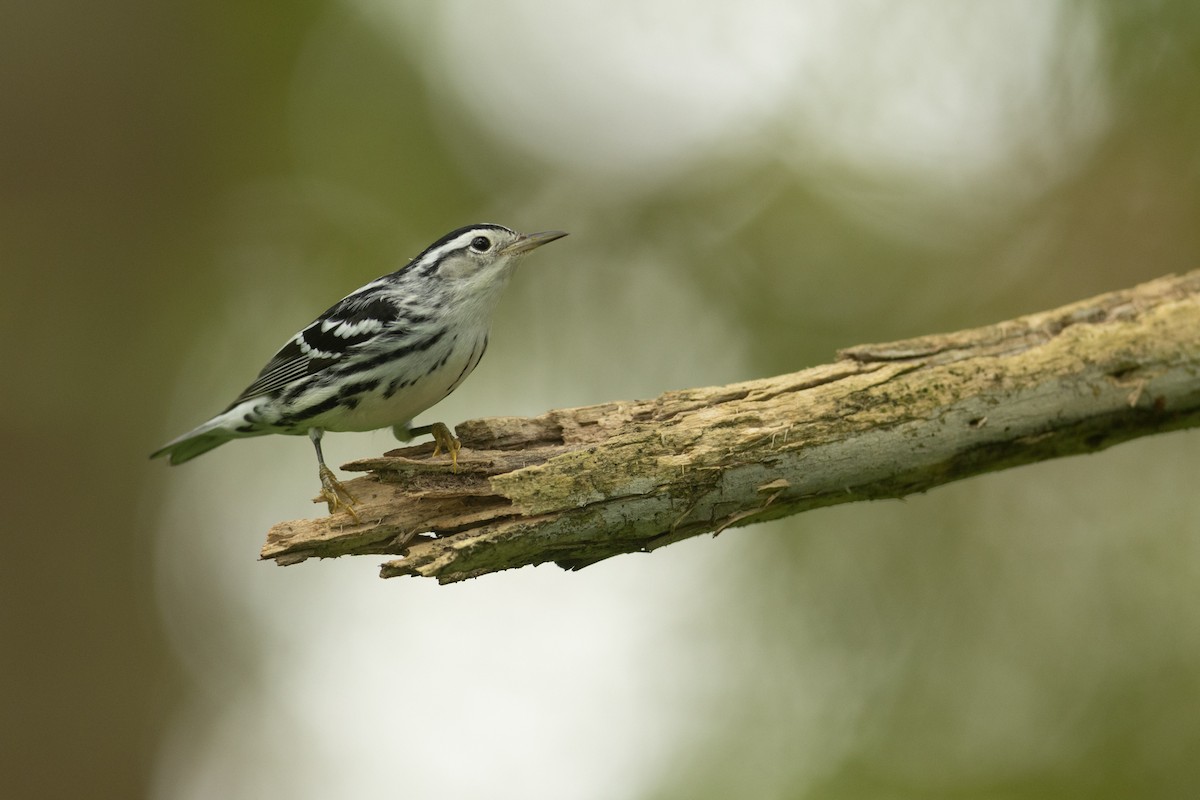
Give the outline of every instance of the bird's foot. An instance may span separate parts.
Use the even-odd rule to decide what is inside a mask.
[[[434,437],[435,447],[432,456],[436,457],[443,451],[450,455],[452,464],[452,472],[458,473],[457,458],[458,453],[461,448],[461,443],[444,423],[439,422],[431,424],[429,432]]]
[[[341,510],[345,510],[357,524],[361,521],[353,506],[357,501],[344,484],[335,477],[334,473],[327,467],[321,464],[319,471],[322,487],[320,494],[312,502],[325,502],[331,515]]]

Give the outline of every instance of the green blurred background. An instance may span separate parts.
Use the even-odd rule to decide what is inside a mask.
[[[786,372],[829,360],[837,347],[990,323],[1200,265],[1200,8],[1194,2],[777,2],[412,2],[10,3],[0,27],[0,255],[3,271],[5,556],[0,563],[0,797],[416,797],[726,798],[1191,797],[1200,783],[1200,527],[1196,433],[1138,441],[1104,453],[972,479],[910,500],[828,509],[566,574],[545,566],[450,587],[375,579],[377,559],[344,560],[281,568],[254,560],[270,523],[316,513],[311,447],[282,436],[233,444],[176,470],[145,457],[161,443],[223,408],[284,339],[338,297],[397,265],[450,228],[477,220],[573,234],[527,261],[505,297],[488,358],[464,388],[422,421],[527,413]],[[326,437],[334,462],[370,455],[394,444],[383,433]]]

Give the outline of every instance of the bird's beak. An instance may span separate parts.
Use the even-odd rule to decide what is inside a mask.
[[[566,231],[544,231],[520,236],[517,240],[504,249],[504,255],[513,255],[522,254],[541,246],[566,236]]]

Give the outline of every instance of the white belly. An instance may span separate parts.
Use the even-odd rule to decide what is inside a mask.
[[[355,408],[334,410],[313,419],[313,426],[330,431],[368,431],[405,424],[446,397],[477,365],[486,346],[486,332],[473,335],[460,335],[457,341],[444,348],[433,348],[420,359],[403,364],[404,374],[385,374],[376,388],[361,395]],[[398,387],[388,395],[388,390],[395,381],[412,380],[410,385]]]

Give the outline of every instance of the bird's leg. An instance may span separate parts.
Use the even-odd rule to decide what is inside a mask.
[[[452,463],[452,472],[458,472],[457,462],[457,456],[461,446],[460,441],[445,424],[440,422],[432,424],[430,432],[435,442],[435,448],[432,456],[436,457],[443,450],[450,455]]]
[[[316,451],[319,467],[319,475],[322,486],[321,492],[313,502],[326,502],[330,515],[344,509],[357,523],[361,520],[353,507],[356,499],[343,484],[325,464],[321,446],[322,428],[311,428],[309,432],[310,439],[313,443]]]
[[[452,472],[458,473],[457,456],[462,444],[454,435],[450,428],[443,423],[438,422],[430,425],[410,429],[409,433],[413,436],[428,434],[434,437],[435,447],[432,456],[436,457],[443,451],[450,455],[452,463]]]
[[[319,475],[322,485],[321,493],[313,502],[326,502],[330,515],[344,509],[357,523],[361,521],[353,505],[357,500],[328,467],[322,464],[319,468]]]

